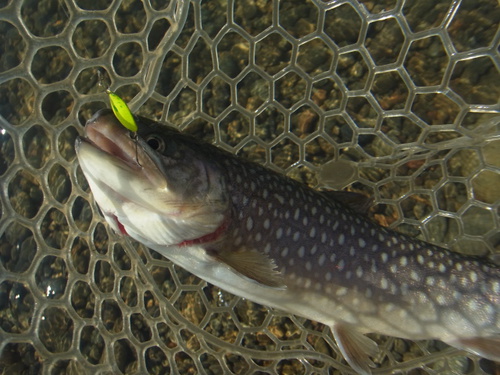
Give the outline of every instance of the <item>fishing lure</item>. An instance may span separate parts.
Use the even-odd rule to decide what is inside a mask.
[[[119,96],[110,90],[108,88],[106,91],[109,97],[111,108],[116,117],[123,126],[135,134],[137,132],[138,128],[137,124],[133,115],[125,101]]]
[[[135,142],[136,150],[136,161],[138,165],[141,165],[139,161],[138,154],[137,133],[138,127],[136,122],[134,116],[126,103],[122,98],[107,88],[106,93],[108,94],[112,111],[122,126],[132,132],[131,137]]]

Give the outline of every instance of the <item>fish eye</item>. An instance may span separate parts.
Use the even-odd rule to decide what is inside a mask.
[[[165,146],[164,141],[160,138],[154,135],[151,135],[146,138],[146,142],[150,148],[151,147],[154,150],[160,152],[164,150]]]

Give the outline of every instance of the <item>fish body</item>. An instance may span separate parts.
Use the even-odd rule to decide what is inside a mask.
[[[500,268],[476,258],[463,256],[379,226],[341,202],[338,195],[317,191],[263,167],[231,155],[211,145],[201,143],[166,126],[144,119],[138,121],[138,136],[132,138],[108,109],[96,114],[86,125],[86,138],[79,138],[76,143],[78,159],[96,200],[110,225],[118,232],[131,236],[192,273],[225,290],[256,302],[318,321],[330,326],[341,351],[349,364],[359,373],[368,374],[373,363],[369,358],[377,353],[377,345],[364,334],[372,332],[410,339],[437,339],[495,361],[500,361]]]

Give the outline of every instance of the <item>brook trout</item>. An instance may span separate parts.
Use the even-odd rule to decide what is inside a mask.
[[[500,268],[485,261],[460,255],[379,226],[339,201],[338,196],[318,191],[258,165],[244,160],[150,120],[137,118],[139,133],[133,135],[123,127],[109,110],[101,110],[85,126],[85,136],[75,141],[78,159],[96,200],[109,224],[115,231],[130,236],[201,278],[236,295],[329,325],[342,354],[353,369],[362,374],[369,374],[374,365],[370,358],[377,353],[377,344],[364,334],[371,332],[410,339],[436,339],[495,361],[500,361]]]

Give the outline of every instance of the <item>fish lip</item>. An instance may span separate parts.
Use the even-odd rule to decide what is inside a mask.
[[[75,139],[75,147],[77,154],[83,142],[97,150],[106,154],[115,159],[124,163],[130,168],[137,171],[142,169],[136,158],[132,156],[136,154],[135,148],[138,147],[130,136],[128,130],[123,127],[113,115],[110,109],[106,109],[96,112],[87,122],[85,126],[85,136],[80,136]]]

